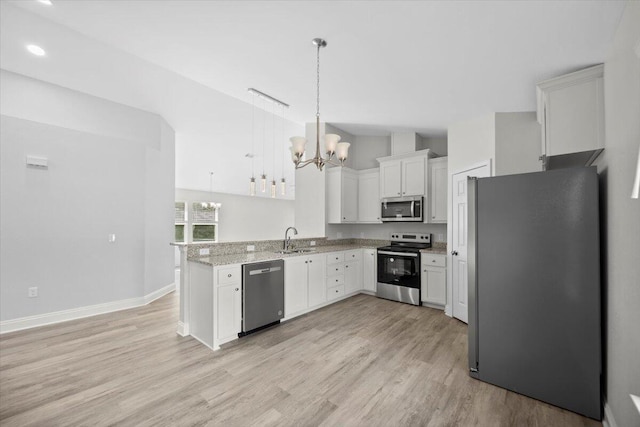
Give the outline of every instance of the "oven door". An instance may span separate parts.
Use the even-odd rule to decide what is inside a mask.
[[[378,262],[377,282],[382,283],[413,288],[420,289],[420,275],[419,254],[410,252],[397,252],[382,250],[378,250],[377,258]]]

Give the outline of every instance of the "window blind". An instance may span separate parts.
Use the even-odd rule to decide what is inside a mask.
[[[195,224],[212,224],[218,222],[218,210],[221,205],[211,202],[195,202],[192,206],[192,222]]]

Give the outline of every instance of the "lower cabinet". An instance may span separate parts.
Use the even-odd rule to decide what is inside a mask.
[[[370,292],[375,293],[377,289],[377,251],[374,249],[363,249],[363,290]]]
[[[314,307],[326,302],[327,298],[325,282],[325,272],[324,255],[308,256],[294,257],[285,259],[285,317],[290,318],[302,313],[311,307]]]
[[[444,308],[446,304],[446,256],[438,254],[422,254],[421,271],[421,301],[427,305],[435,306]]]
[[[362,279],[362,265],[361,261],[362,257],[362,249],[345,251],[344,275],[345,291],[345,296],[359,291],[363,288]]]
[[[220,286],[217,289],[217,319],[218,317],[217,328],[218,344],[222,344],[237,338],[242,329],[242,290],[240,282],[235,284]]]
[[[241,265],[237,265],[214,267],[214,284],[215,300],[214,305],[215,309],[214,328],[214,339],[216,347],[220,345],[238,338],[238,334],[242,329],[242,282]]]

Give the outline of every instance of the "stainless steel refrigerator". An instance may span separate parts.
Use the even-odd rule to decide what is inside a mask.
[[[469,178],[468,185],[468,342],[470,376],[598,420],[602,418],[601,395],[601,310],[598,192],[598,178],[595,166],[486,178]]]

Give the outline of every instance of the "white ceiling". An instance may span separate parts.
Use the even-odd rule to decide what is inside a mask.
[[[321,36],[328,41],[328,47],[321,52],[321,111],[323,119],[357,135],[384,134],[394,130],[416,130],[425,135],[443,135],[450,123],[491,112],[530,111],[535,109],[535,82],[603,61],[626,2],[618,1],[427,1],[158,1],[142,0],[102,1],[54,0],[51,7],[34,0],[22,0],[14,3],[32,12],[239,99],[247,100],[246,88],[255,87],[292,105],[287,117],[300,123],[313,121],[315,112],[315,50],[310,39]]]

